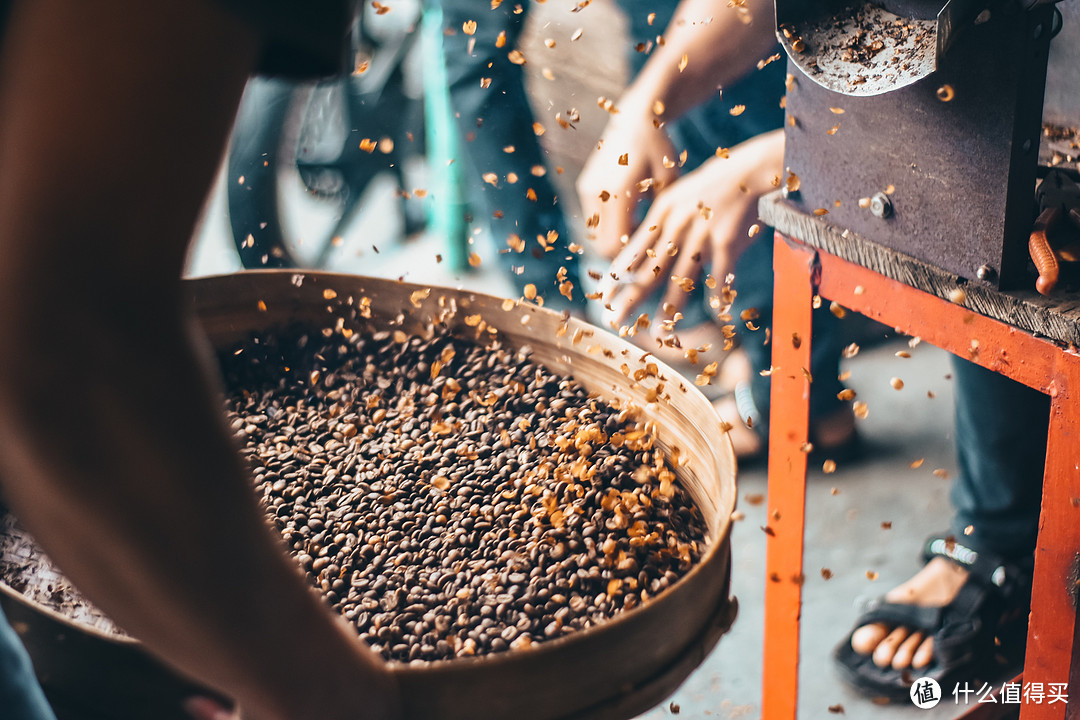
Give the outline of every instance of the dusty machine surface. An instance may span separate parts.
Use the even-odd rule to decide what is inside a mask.
[[[376,329],[378,347],[429,333],[434,323],[464,339],[493,340],[526,358],[526,375],[540,377],[540,368],[574,379],[603,402],[634,410],[672,465],[656,474],[660,484],[677,482],[698,509],[704,535],[697,558],[676,581],[639,584],[630,603],[631,576],[602,578],[590,601],[602,605],[620,597],[622,608],[618,614],[547,633],[550,623],[539,623],[538,641],[523,641],[502,627],[498,636],[449,644],[444,653],[414,655],[396,639],[382,648],[403,691],[406,717],[426,720],[482,717],[615,719],[632,717],[662,700],[702,661],[734,619],[737,603],[729,597],[730,525],[735,504],[734,457],[708,402],[689,381],[617,337],[534,305],[465,292],[345,275],[267,271],[189,281],[187,286],[208,337],[220,353],[253,352],[252,339],[276,328],[309,327],[315,344],[329,341],[347,355],[354,330],[340,311],[345,307]],[[365,536],[358,550],[413,552],[413,538],[357,524],[354,512],[340,538],[327,539],[322,531],[346,494],[366,493],[389,505],[388,523],[399,515],[393,504],[431,495],[438,513],[452,514],[454,490],[473,489],[459,473],[404,472],[408,453],[486,455],[465,426],[451,432],[455,402],[492,403],[505,396],[536,409],[537,397],[518,401],[513,380],[480,391],[464,362],[465,346],[456,347],[456,361],[443,344],[420,373],[418,360],[398,380],[453,394],[432,401],[446,413],[414,420],[423,445],[410,435],[378,437],[363,446],[366,434],[394,418],[371,392],[374,404],[349,411],[329,368],[304,367],[301,377],[333,405],[319,439],[285,450],[284,428],[259,435],[260,416],[288,414],[295,401],[274,409],[260,405],[263,389],[234,394],[234,430],[255,438],[250,457],[263,468],[261,486],[269,509],[287,508],[284,497],[303,501],[302,516],[280,517],[279,528],[306,570],[316,568],[316,586],[362,632],[386,641],[367,619],[408,606],[411,590],[388,586],[394,578],[360,572],[324,572],[332,560],[325,543],[345,548],[349,532]],[[60,718],[81,718],[105,710],[114,718],[183,718],[178,701],[196,690],[148,656],[137,641],[115,633],[75,595],[53,600],[57,576],[17,530],[12,542],[0,542],[6,576],[0,579],[0,602],[30,651],[47,693],[79,711]],[[541,490],[520,518],[554,532],[547,559],[564,560],[559,543],[572,511]],[[361,479],[352,468],[294,471],[293,457],[326,455],[355,439],[360,463],[385,470]],[[648,543],[648,533],[633,535],[637,513],[618,510],[638,484],[636,479],[602,503],[613,513],[604,524],[627,531],[630,540]],[[439,530],[430,540],[464,550],[478,524],[493,521],[479,503],[476,515],[444,537]],[[440,586],[457,581],[453,556],[448,571],[419,568],[414,574]],[[516,427],[495,436],[527,448],[532,429]],[[605,457],[602,447],[576,448],[576,458]],[[650,501],[663,504],[673,491],[657,485]],[[534,577],[510,577],[520,571],[509,567],[506,581],[522,587]],[[494,616],[517,599],[495,597]],[[351,477],[352,489],[332,483],[335,473]],[[634,455],[655,460],[657,453],[638,448]],[[553,486],[561,491],[575,484],[572,479]],[[251,397],[250,413],[235,413]],[[396,428],[409,434],[409,417]],[[447,523],[432,516],[432,529]],[[483,575],[475,592],[485,594]],[[416,483],[412,491],[394,483]],[[309,428],[318,418],[299,421]],[[461,442],[434,443],[435,437]],[[613,572],[621,558],[613,552]],[[510,585],[498,592],[513,595]]]
[[[1019,1],[959,2],[803,3],[777,0],[778,36],[789,54],[786,192],[800,210],[966,279],[1002,289],[1031,285],[1027,246],[1043,124],[1043,101],[1050,39],[1060,27],[1061,15],[1051,4],[1024,7]]]

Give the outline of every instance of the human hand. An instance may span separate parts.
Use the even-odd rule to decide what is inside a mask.
[[[620,252],[626,239],[634,229],[635,208],[641,200],[659,191],[678,176],[676,152],[662,127],[654,126],[652,111],[636,112],[628,109],[626,113],[614,116],[605,131],[596,150],[590,155],[576,183],[582,211],[598,252],[606,258],[612,258]]]
[[[750,229],[757,219],[757,199],[774,186],[779,179],[783,153],[783,132],[775,131],[755,138],[732,149],[728,158],[713,158],[660,193],[642,223],[613,263],[602,290],[609,311],[606,319],[615,326],[624,323],[634,310],[658,288],[667,285],[660,306],[673,315],[685,305],[688,288],[699,277],[704,266],[711,263],[713,276],[721,281],[731,272],[739,256],[752,241]]]

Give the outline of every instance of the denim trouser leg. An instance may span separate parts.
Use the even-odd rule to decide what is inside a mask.
[[[497,258],[508,269],[525,268],[514,276],[518,288],[532,282],[549,304],[565,305],[565,298],[560,297],[556,277],[560,267],[567,268],[565,278],[573,283],[574,305],[584,305],[583,291],[578,278],[578,258],[567,250],[570,238],[554,187],[546,174],[545,159],[533,128],[534,117],[524,83],[523,67],[510,61],[509,53],[517,47],[530,6],[508,2],[492,10],[489,3],[472,0],[442,0],[444,56],[451,99],[463,140],[460,160],[466,164],[466,190],[477,220],[490,225],[496,250],[508,250],[507,239],[515,234],[525,242],[525,251],[500,253]],[[537,239],[538,234],[548,242],[549,232],[558,235],[548,250]],[[474,35],[466,35],[461,28],[468,20],[476,23]]]
[[[1034,550],[1039,516],[1049,414],[1049,399],[1044,394],[962,359],[955,358],[956,436],[960,476],[952,484],[951,499],[956,512],[951,531],[966,544],[1013,559],[1029,555]]]
[[[6,720],[56,720],[35,677],[30,660],[14,631],[7,622],[0,609],[0,716]]]

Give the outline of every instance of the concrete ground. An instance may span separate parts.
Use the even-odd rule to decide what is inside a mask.
[[[804,718],[942,718],[958,716],[962,710],[948,693],[937,709],[921,711],[908,703],[882,707],[848,690],[835,676],[828,657],[834,645],[851,629],[855,597],[879,595],[918,569],[917,553],[925,536],[948,526],[948,480],[956,471],[952,440],[952,396],[947,355],[925,344],[910,348],[906,338],[891,338],[845,362],[850,385],[868,405],[870,414],[857,425],[867,444],[865,458],[839,466],[832,475],[813,467],[809,480],[799,715]],[[739,598],[740,614],[733,628],[704,663],[672,697],[640,718],[759,718],[763,685],[770,686],[761,669],[764,571],[766,472],[759,465],[743,467],[738,475],[740,507],[746,518],[733,527],[733,592]],[[491,263],[465,273],[435,262],[435,255],[445,252],[445,240],[430,234],[402,241],[399,222],[390,211],[393,189],[384,183],[370,190],[329,264],[330,269],[439,285],[477,289],[490,294],[519,296],[520,290]],[[239,263],[231,242],[221,186],[211,200],[188,268],[191,275],[238,271]],[[302,245],[322,236],[337,218],[334,204],[306,195],[295,175],[282,177],[282,194],[291,225],[290,234]],[[534,37],[567,31],[569,21],[541,16]],[[894,376],[905,380],[903,390],[894,390],[889,381]],[[910,359],[896,356],[898,350],[910,351]],[[484,238],[476,238],[477,248],[484,248]]]
[[[922,344],[912,351],[904,340],[894,340],[861,353],[844,365],[851,371],[850,385],[871,408],[868,417],[858,423],[868,446],[865,458],[839,466],[832,475],[814,467],[808,479],[804,601],[802,617],[799,710],[801,718],[847,717],[852,718],[952,718],[961,712],[949,696],[934,710],[919,710],[907,703],[890,706],[877,705],[849,690],[836,676],[830,662],[831,649],[848,633],[856,613],[852,603],[857,597],[880,595],[918,570],[917,554],[924,536],[946,528],[950,514],[947,496],[949,481],[938,474],[955,475],[948,357],[942,351]],[[743,469],[738,476],[740,507],[747,517],[735,526],[732,537],[734,594],[739,598],[740,617],[707,660],[665,704],[642,716],[648,720],[675,716],[675,704],[682,718],[760,718],[761,694],[769,679],[762,677],[763,616],[765,544],[766,505],[759,500],[768,488],[763,467]],[[902,391],[893,390],[888,380],[896,375],[906,382]],[[911,352],[910,360],[894,356],[899,349]]]

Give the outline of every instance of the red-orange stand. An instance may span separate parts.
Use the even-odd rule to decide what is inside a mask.
[[[766,571],[763,720],[789,720],[797,716],[799,639],[806,488],[810,349],[812,300],[816,295],[928,342],[1051,396],[1051,410],[1024,677],[1041,683],[1068,682],[1071,691],[1080,693],[1080,663],[1073,663],[1077,646],[1077,560],[1080,549],[1080,356],[1077,352],[903,283],[776,233],[774,262],[773,360],[769,463]],[[1023,704],[1021,720],[1043,720],[1080,717],[1080,695],[1069,704]]]

